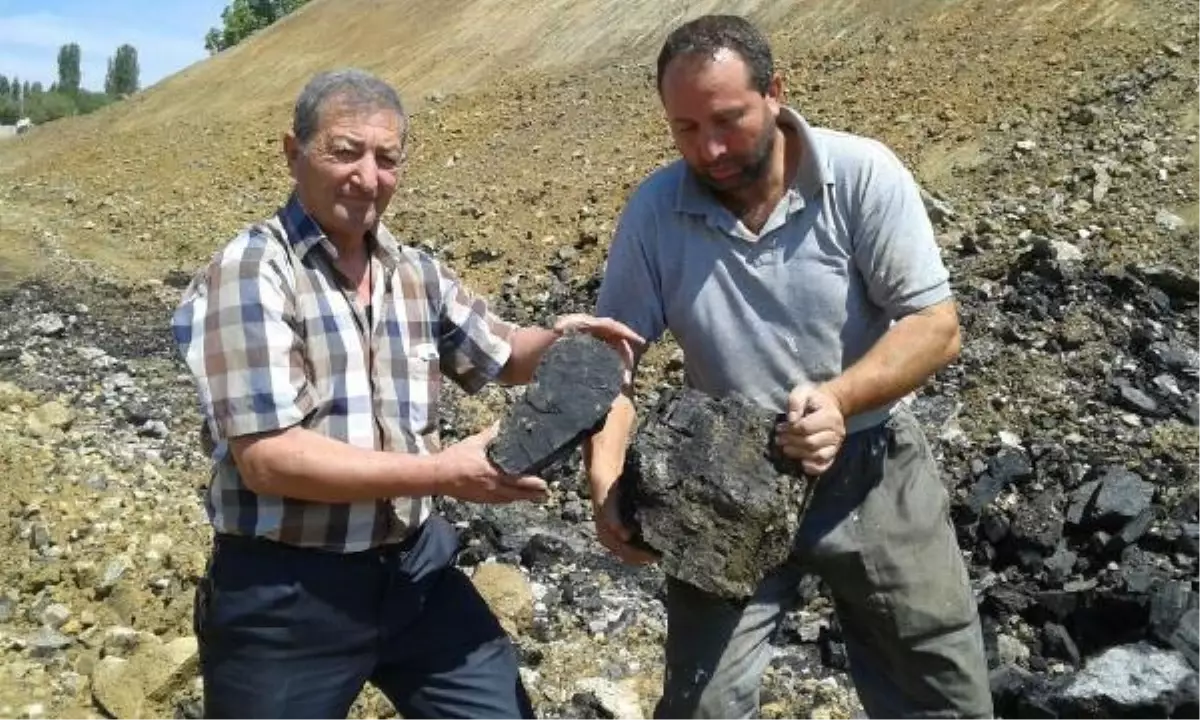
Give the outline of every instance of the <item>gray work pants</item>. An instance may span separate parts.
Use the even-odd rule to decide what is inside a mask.
[[[831,589],[843,633],[853,681],[865,710],[872,717],[988,717],[993,712],[978,614],[948,513],[948,497],[918,422],[903,409],[883,425],[849,435],[834,466],[820,478],[788,564],[766,577],[748,602],[732,602],[676,580],[668,580],[665,692],[655,711],[655,717],[750,717],[758,713],[760,679],[770,658],[769,639],[795,598],[802,575],[816,572]]]

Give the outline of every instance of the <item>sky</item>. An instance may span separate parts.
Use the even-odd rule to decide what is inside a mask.
[[[219,25],[221,13],[230,0],[0,0],[0,74],[32,82],[39,81],[47,88],[57,80],[57,56],[61,46],[73,42],[81,45],[81,86],[91,90],[103,90],[108,59],[121,44],[129,43],[137,49],[140,72],[140,84],[144,88],[208,56],[203,38],[210,28]]]

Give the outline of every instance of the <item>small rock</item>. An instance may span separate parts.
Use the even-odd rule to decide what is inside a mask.
[[[1164,209],[1159,209],[1155,215],[1155,222],[1157,226],[1166,231],[1173,232],[1186,227],[1186,221],[1182,218]]]
[[[1181,617],[1167,640],[1169,644],[1183,654],[1194,669],[1200,669],[1200,609],[1191,606]]]
[[[1149,506],[1154,494],[1154,486],[1142,480],[1137,474],[1121,468],[1109,468],[1101,478],[1090,510],[1085,518],[1085,523],[1089,526],[1111,531],[1117,531]]]
[[[498,563],[489,563],[478,566],[472,577],[472,582],[504,626],[514,636],[528,630],[533,620],[534,596],[528,580],[519,569],[510,565]]]
[[[1027,664],[1032,653],[1027,646],[1012,636],[1005,634],[999,634],[996,639],[997,645],[997,652],[1002,664],[1015,664],[1022,665]]]
[[[1046,623],[1042,631],[1043,653],[1047,657],[1063,659],[1075,666],[1079,666],[1081,662],[1080,652],[1075,642],[1064,627],[1056,623]]]
[[[66,326],[62,318],[56,314],[50,313],[46,313],[37,316],[30,327],[31,332],[37,335],[48,337],[61,335],[65,332]]]
[[[1126,383],[1122,383],[1118,385],[1122,403],[1126,408],[1142,415],[1152,417],[1159,414],[1158,403],[1144,392]]]
[[[1025,153],[1036,149],[1037,145],[1035,141],[1026,139],[1015,142],[1014,148],[1019,152]]]
[[[49,436],[55,431],[61,431],[67,429],[75,419],[75,414],[71,409],[56,401],[50,401],[34,409],[26,419],[26,431],[35,437],[44,438]]]
[[[110,560],[106,566],[104,571],[97,583],[95,589],[99,594],[104,595],[111,591],[130,568],[131,566],[129,559],[123,556],[119,556]]]
[[[32,655],[39,658],[47,658],[70,646],[74,642],[71,638],[48,627],[42,627],[35,634],[28,638],[27,645]]]
[[[55,603],[48,606],[41,613],[41,622],[48,627],[57,630],[61,628],[71,616],[69,608],[62,604]]]
[[[119,626],[114,626],[106,629],[102,642],[102,651],[107,655],[125,655],[134,651],[143,641],[143,634],[131,628]]]
[[[644,718],[637,693],[626,683],[618,684],[604,678],[592,677],[578,680],[575,685],[576,696],[574,702],[602,711],[597,716],[603,718],[620,718],[639,719]]]

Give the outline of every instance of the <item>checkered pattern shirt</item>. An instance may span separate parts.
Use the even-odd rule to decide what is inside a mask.
[[[370,262],[373,284],[371,312],[363,310],[333,267],[336,249],[294,196],[276,216],[243,232],[216,255],[185,292],[172,323],[176,344],[195,378],[211,444],[213,467],[206,508],[216,532],[264,537],[290,544],[349,553],[402,540],[430,514],[429,497],[330,504],[253,493],[243,482],[229,449],[228,439],[297,425],[358,447],[423,455],[438,450],[437,403],[443,373],[472,393],[497,376],[511,352],[508,340],[516,328],[493,317],[484,301],[473,296],[453,274],[423,252],[401,247],[382,225],[375,234]]]

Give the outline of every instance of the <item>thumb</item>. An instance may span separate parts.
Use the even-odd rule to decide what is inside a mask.
[[[815,386],[807,383],[800,383],[789,393],[788,400],[788,414],[789,420],[798,420],[805,415],[809,408],[813,390]]]
[[[491,441],[498,435],[499,427],[499,421],[496,421],[478,433],[474,437],[480,443],[485,444]]]

